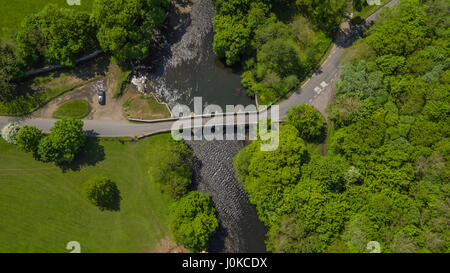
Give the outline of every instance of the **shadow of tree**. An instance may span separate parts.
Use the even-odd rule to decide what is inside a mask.
[[[339,29],[334,41],[337,46],[343,48],[348,48],[356,41],[360,38],[365,38],[367,31],[373,24],[373,22],[361,19],[361,18],[356,17],[351,21],[349,23],[349,27],[345,29]]]
[[[78,171],[84,166],[95,166],[99,162],[103,161],[105,158],[104,148],[99,142],[99,138],[92,136],[88,136],[86,139],[86,143],[79,153],[76,157],[74,161],[70,163],[66,163],[56,164],[63,170],[61,171],[66,172],[67,170]]]
[[[99,56],[90,60],[85,61],[78,64],[73,67],[66,67],[59,69],[55,71],[44,73],[37,75],[36,77],[49,76],[53,78],[57,78],[64,74],[68,74],[73,75],[85,81],[94,78],[95,76],[102,75],[102,76],[106,75],[110,63],[110,59],[107,54],[103,54]],[[28,80],[32,83],[32,81],[35,77],[33,77]]]

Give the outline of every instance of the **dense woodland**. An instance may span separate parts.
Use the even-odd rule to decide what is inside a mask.
[[[341,79],[337,85],[336,98],[329,112],[331,118],[327,145],[328,155],[324,156],[307,152],[305,141],[301,126],[312,126],[310,132],[318,132],[322,130],[317,118],[306,118],[298,108],[280,128],[280,148],[274,152],[262,152],[259,148],[260,141],[254,142],[239,153],[234,160],[237,176],[243,182],[252,202],[256,205],[260,218],[269,229],[266,243],[269,250],[275,252],[367,252],[366,246],[371,240],[381,243],[381,252],[450,252],[449,216],[449,170],[448,158],[450,154],[449,39],[449,2],[444,0],[419,1],[415,0],[402,0],[398,5],[383,12],[381,18],[368,32],[366,38],[360,40],[344,54],[347,64],[341,68]]]

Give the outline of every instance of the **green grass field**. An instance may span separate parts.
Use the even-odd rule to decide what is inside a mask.
[[[95,138],[90,139],[90,152],[83,155],[71,169],[63,170],[50,163],[42,163],[33,159],[31,155],[18,151],[15,146],[0,140],[0,252],[71,252],[65,248],[68,241],[78,241],[81,245],[81,252],[149,252],[160,239],[169,235],[168,226],[168,206],[172,202],[169,197],[161,193],[157,186],[150,183],[150,175],[147,167],[158,159],[153,155],[163,153],[170,144],[170,135],[163,134],[133,143],[104,138],[97,143]],[[122,198],[119,211],[101,211],[84,199],[81,193],[82,184],[94,174],[103,174],[112,178],[117,184]]]
[[[53,113],[53,117],[58,119],[67,118],[72,118],[81,119],[85,117],[89,114],[90,110],[89,107],[89,103],[85,100],[75,100],[65,103],[58,108],[58,110]]]
[[[80,0],[81,5],[78,6],[74,5],[71,6],[67,4],[67,0],[0,0],[1,11],[0,18],[0,39],[6,41],[13,41],[13,38],[21,22],[26,15],[32,14],[38,12],[44,8],[48,4],[56,4],[61,7],[74,8],[80,10],[86,11],[90,11],[92,7],[93,0]]]

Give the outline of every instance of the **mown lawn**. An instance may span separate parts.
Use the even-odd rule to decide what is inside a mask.
[[[43,9],[46,5],[51,4],[56,4],[61,7],[74,8],[76,9],[90,12],[92,7],[93,0],[80,0],[81,6],[73,5],[71,6],[67,4],[67,0],[0,0],[1,11],[0,22],[0,39],[6,41],[10,42],[14,40],[13,38],[19,27],[21,22],[26,15],[32,14],[38,12]]]
[[[170,145],[170,135],[164,134],[133,143],[109,139],[98,140],[93,138],[89,140],[89,149],[71,168],[63,170],[51,163],[42,163],[33,159],[31,155],[18,151],[15,146],[0,140],[0,252],[71,252],[65,248],[69,241],[78,241],[81,245],[81,252],[149,252],[160,239],[170,234],[168,230],[168,206],[173,201],[167,196],[162,194],[156,185],[151,184],[148,166],[157,160],[153,155],[163,153]],[[95,174],[103,174],[111,177],[117,184],[122,198],[119,211],[101,211],[83,198],[81,191],[82,183]]]
[[[63,104],[53,113],[53,117],[58,119],[67,118],[72,118],[81,119],[85,117],[89,114],[90,109],[89,107],[89,103],[85,100],[74,100]]]

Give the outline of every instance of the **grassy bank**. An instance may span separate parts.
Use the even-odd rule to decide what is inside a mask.
[[[152,94],[148,96],[142,96],[134,98],[131,98],[124,103],[123,108],[124,115],[128,118],[148,120],[161,119],[166,118],[170,118],[171,114],[166,105],[158,102]]]
[[[124,68],[119,66],[117,62],[112,57],[109,65],[108,70],[106,74],[108,90],[112,95],[113,93],[113,98],[117,98],[123,95],[125,91],[130,79],[131,71],[127,70]]]
[[[15,146],[6,143],[0,138],[0,184],[2,188],[0,195],[0,220],[2,232],[0,234],[0,252],[68,252],[65,245],[70,241],[78,241],[81,245],[81,252],[148,252],[163,238],[169,235],[167,224],[168,207],[171,202],[169,197],[161,194],[159,189],[150,182],[149,166],[154,163],[169,146],[170,135],[164,134],[145,139],[134,143],[102,138],[97,144],[95,139],[90,139],[90,152],[85,154],[69,169],[64,171],[52,164],[47,164],[34,160],[31,155],[18,151]],[[121,197],[120,210],[115,212],[101,211],[83,198],[81,191],[82,183],[95,174],[105,174],[112,178],[119,188]]]

